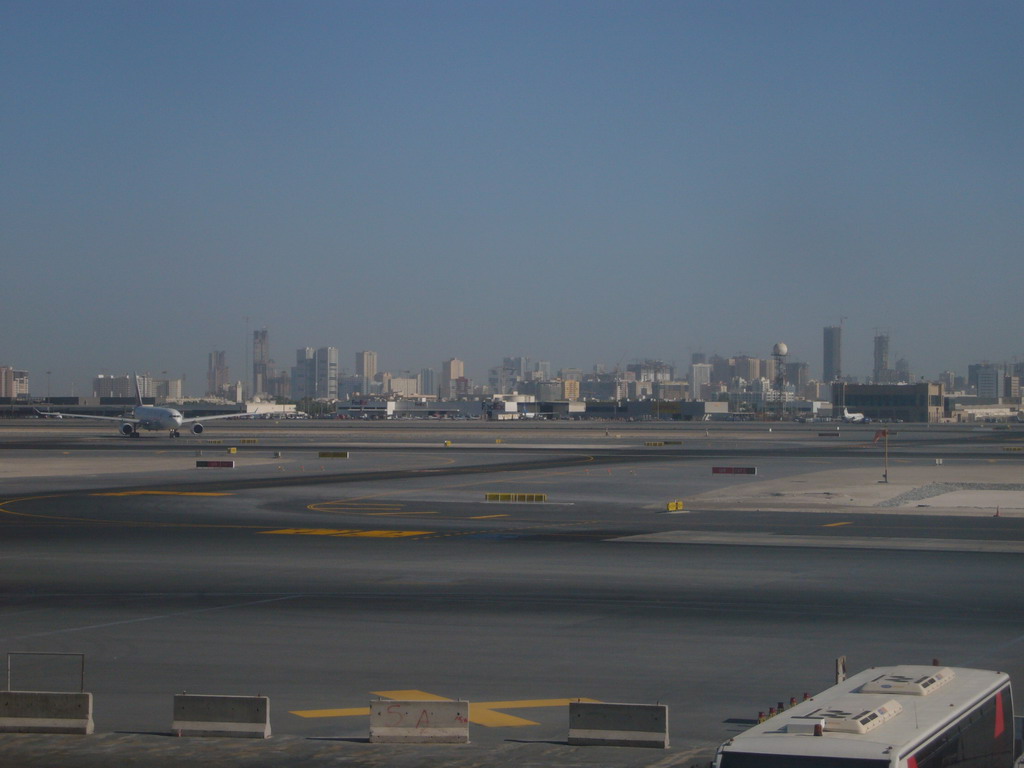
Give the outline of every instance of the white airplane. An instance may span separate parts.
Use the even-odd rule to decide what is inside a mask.
[[[867,421],[863,413],[854,412],[854,413],[849,412],[844,406],[842,421],[850,423],[858,423]]]
[[[140,429],[151,431],[167,430],[170,437],[180,437],[180,427],[188,427],[193,434],[200,434],[205,430],[201,421],[209,421],[237,417],[242,414],[229,414],[209,416],[202,419],[194,418],[185,419],[178,409],[166,407],[143,405],[138,378],[135,374],[136,403],[132,416],[115,417],[64,413],[36,410],[39,416],[51,418],[77,418],[120,422],[119,432],[124,436],[138,438]]]

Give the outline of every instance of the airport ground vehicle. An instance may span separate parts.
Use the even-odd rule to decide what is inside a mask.
[[[1004,673],[977,669],[905,665],[867,669],[742,733],[719,746],[713,768],[1012,768],[1021,757],[1021,742],[1015,734],[1010,678]]]

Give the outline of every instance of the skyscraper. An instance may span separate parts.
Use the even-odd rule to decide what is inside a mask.
[[[711,364],[703,363],[694,363],[691,365],[690,382],[690,395],[692,400],[699,401],[704,399],[703,388],[711,383],[713,367]]]
[[[877,334],[874,338],[874,357],[873,380],[875,384],[889,383],[892,377],[889,364],[889,336],[886,334]]]
[[[456,358],[452,358],[442,363],[442,371],[440,385],[440,393],[442,398],[450,399],[456,396],[456,382],[460,379],[464,378],[464,362]]]
[[[315,398],[338,399],[338,374],[339,352],[336,347],[323,347],[317,349],[315,353],[315,369],[316,373],[315,386]]]
[[[830,382],[838,380],[842,377],[841,350],[841,344],[842,326],[826,326],[823,333],[823,382]]]
[[[356,369],[355,374],[363,380],[362,392],[365,394],[370,392],[372,383],[377,373],[377,353],[373,351],[361,351],[356,354]]]
[[[419,391],[421,395],[435,396],[438,394],[437,389],[437,383],[436,370],[429,368],[422,368],[419,374]]]
[[[207,384],[207,394],[214,396],[221,396],[229,383],[229,370],[226,361],[226,351],[214,351],[209,353],[208,361]]]
[[[801,397],[807,388],[809,381],[809,365],[804,362],[786,362],[786,380],[793,385],[797,396]]]
[[[996,399],[1004,396],[1004,372],[1000,366],[987,364],[983,364],[975,367],[976,385],[976,390],[978,398]]]
[[[315,383],[316,379],[315,352],[313,348],[308,347],[298,349],[296,353],[296,363],[292,370],[291,385],[292,397],[297,400],[315,397]]]
[[[268,333],[267,329],[253,331],[253,370],[252,375],[253,395],[259,395],[265,393],[270,359]]]
[[[291,398],[298,400],[305,398],[318,399],[337,399],[339,395],[338,349],[334,347],[324,347],[316,349],[306,347],[296,350],[296,365],[291,370]]]

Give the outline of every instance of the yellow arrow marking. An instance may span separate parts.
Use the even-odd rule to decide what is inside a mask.
[[[568,706],[572,701],[594,703],[596,700],[585,698],[573,699],[547,699],[477,702],[470,702],[469,717],[470,722],[488,727],[510,727],[532,725],[539,725],[533,721],[496,711],[500,709],[557,707]],[[292,711],[291,714],[306,718],[368,716],[370,712],[369,707]],[[417,690],[372,691],[376,695],[389,699],[417,701],[448,701],[452,699]]]

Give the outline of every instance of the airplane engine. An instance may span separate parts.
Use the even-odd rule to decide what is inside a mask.
[[[134,425],[130,423],[122,423],[119,428],[120,433],[125,436],[131,436],[135,431]]]
[[[195,434],[201,434],[204,430],[203,424],[198,423],[194,423],[191,427],[191,431]]]

